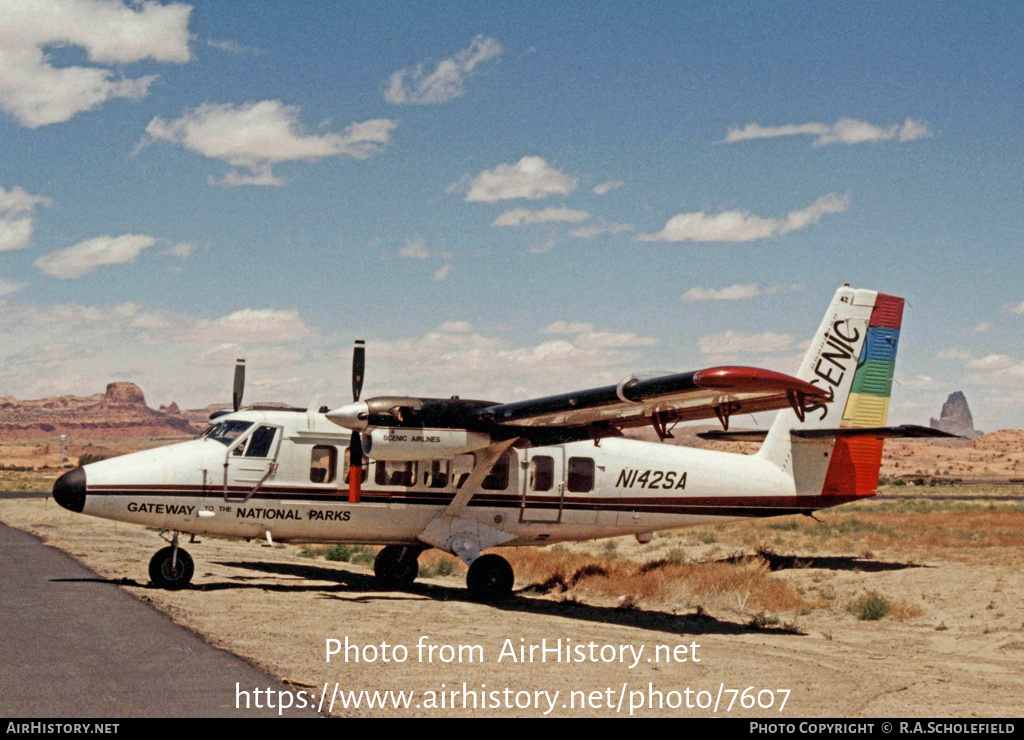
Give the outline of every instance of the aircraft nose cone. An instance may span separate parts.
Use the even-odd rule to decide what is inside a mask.
[[[86,474],[83,467],[77,467],[60,476],[54,483],[52,494],[55,501],[64,508],[74,512],[81,513],[84,508],[86,493]]]

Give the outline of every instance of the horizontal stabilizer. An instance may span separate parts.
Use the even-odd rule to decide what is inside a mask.
[[[793,438],[808,439],[870,437],[878,439],[893,438],[953,438],[958,439],[963,437],[938,430],[917,425],[900,425],[893,427],[833,428],[831,429],[793,429],[789,431]],[[713,430],[696,434],[703,439],[718,441],[730,441],[755,442],[763,440],[767,436],[767,431],[755,430],[730,432]]]
[[[793,437],[809,439],[835,437],[849,438],[862,436],[880,439],[891,438],[962,438],[957,435],[930,428],[917,425],[901,425],[893,427],[871,427],[836,429],[795,429],[791,431]]]
[[[741,430],[733,431],[711,430],[710,431],[698,432],[696,436],[700,438],[712,441],[751,442],[761,442],[767,437],[767,430]]]

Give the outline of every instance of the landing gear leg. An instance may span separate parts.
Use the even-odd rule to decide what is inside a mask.
[[[175,531],[171,546],[159,550],[150,561],[149,568],[150,579],[155,586],[168,590],[179,590],[188,586],[194,574],[194,563],[188,552],[178,546],[178,533]]]
[[[484,601],[496,601],[508,598],[511,594],[514,581],[514,572],[507,560],[497,554],[486,554],[477,558],[470,564],[467,574],[467,587],[472,597]]]
[[[390,588],[406,588],[413,583],[418,574],[418,557],[424,548],[413,546],[390,545],[383,548],[378,554],[374,562],[374,574],[378,584],[383,587]]]

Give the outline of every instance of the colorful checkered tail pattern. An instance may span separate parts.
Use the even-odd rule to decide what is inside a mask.
[[[870,436],[842,436],[842,430],[885,427],[887,421],[896,353],[903,312],[904,299],[868,290],[856,290],[845,285],[837,291],[804,359],[797,377],[832,391],[833,402],[809,407],[801,420],[793,410],[780,411],[758,455],[770,461],[792,475],[796,494],[853,497],[873,495],[877,488],[882,452],[883,439]],[[835,436],[801,438],[798,433],[803,430],[836,431]]]

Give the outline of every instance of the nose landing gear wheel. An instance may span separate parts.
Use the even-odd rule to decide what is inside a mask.
[[[374,574],[379,586],[389,588],[406,588],[414,582],[419,570],[418,559],[421,550],[415,547],[390,545],[383,548],[378,554],[374,562]]]
[[[152,582],[155,586],[168,590],[179,590],[188,586],[194,574],[194,563],[188,552],[181,548],[177,548],[177,555],[175,559],[173,547],[167,547],[158,551],[151,560],[149,566],[149,575]]]
[[[467,587],[472,597],[484,601],[495,601],[508,598],[511,594],[514,581],[514,572],[507,560],[495,554],[485,554],[476,559],[469,567],[467,575]]]

